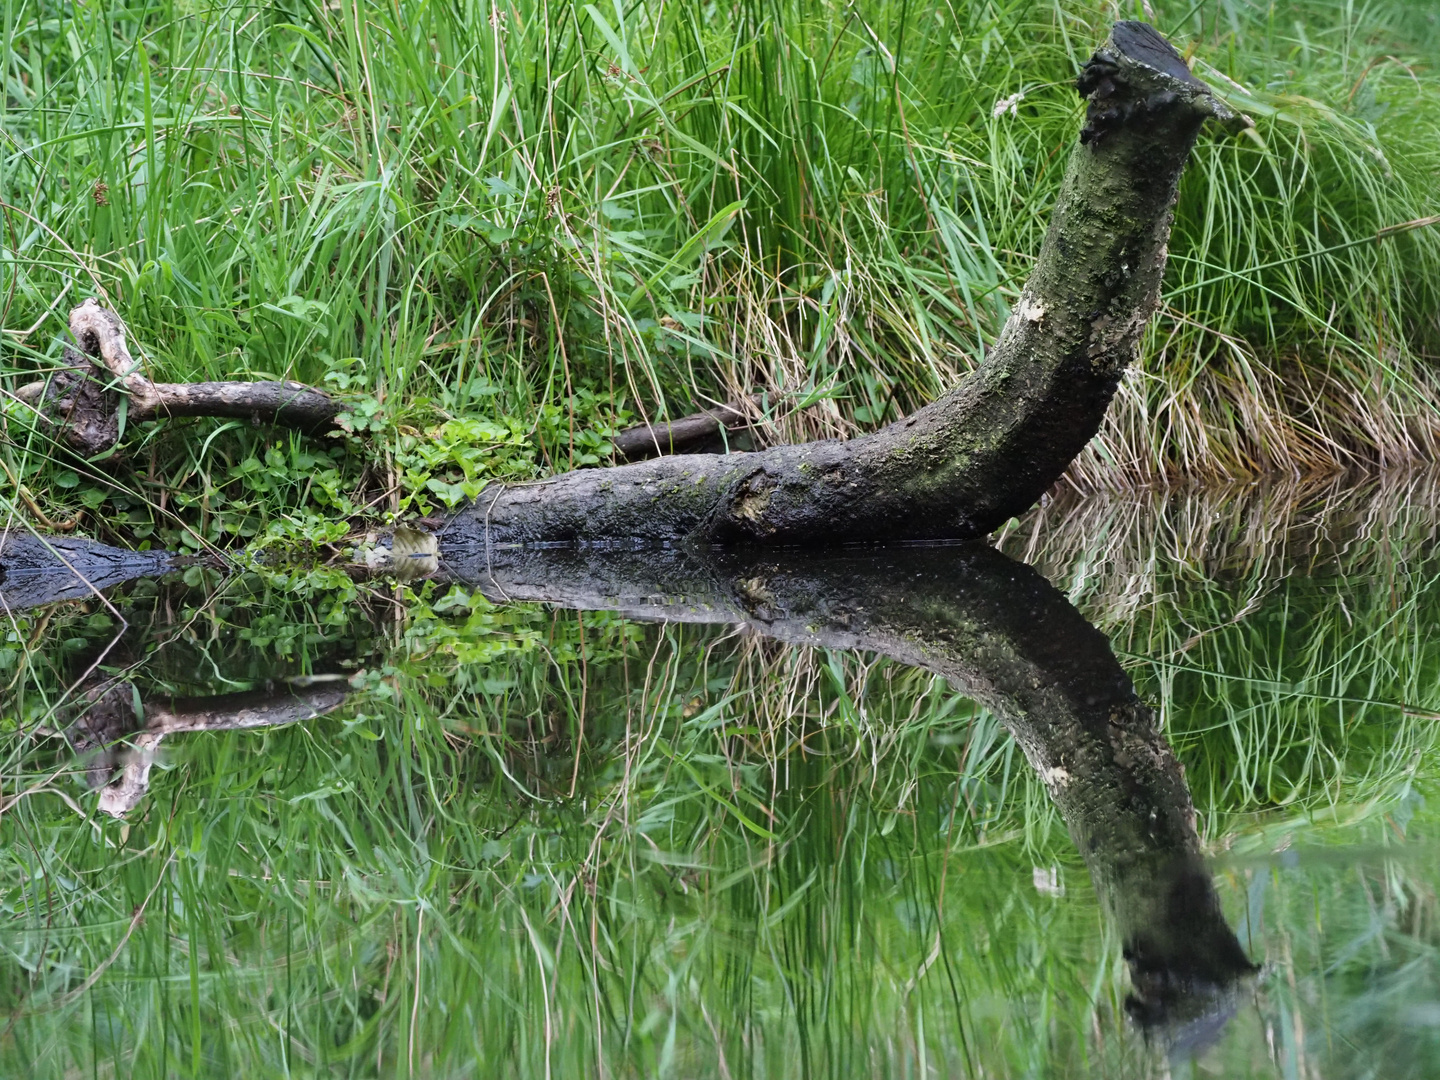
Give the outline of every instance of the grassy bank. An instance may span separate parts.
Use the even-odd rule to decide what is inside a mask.
[[[235,422],[189,422],[128,433],[120,461],[56,467],[48,436],[10,408],[0,455],[53,521],[84,511],[91,531],[195,545],[251,539],[275,525],[315,535],[362,506],[421,511],[454,503],[491,479],[604,462],[613,426],[763,389],[774,397],[764,431],[770,440],[857,433],[915,407],[964,374],[995,335],[1038,247],[1080,110],[1069,80],[1124,4],[996,2],[933,6],[745,1],[731,6],[436,3],[233,6],[112,4],[103,18],[65,3],[9,3],[0,14],[7,91],[0,114],[0,315],[6,330],[0,364],[11,389],[57,361],[65,311],[86,294],[103,293],[124,315],[153,374],[168,379],[290,375],[355,397],[354,441],[307,445]],[[1440,230],[1406,226],[1439,211],[1440,41],[1434,4],[1178,3],[1155,2],[1155,22],[1195,59],[1195,68],[1257,121],[1252,135],[1204,142],[1187,176],[1176,220],[1164,310],[1101,438],[1074,468],[1081,484],[1390,464],[1436,451]]]
[[[790,648],[725,632],[488,603],[448,589],[370,587],[323,568],[220,576],[197,568],[116,596],[129,633],[98,603],[7,615],[0,651],[0,1068],[3,1076],[1172,1075],[1125,1025],[1123,961],[1057,813],[998,723],[936,678],[869,655]],[[7,71],[0,127],[0,363],[9,388],[54,364],[65,310],[98,289],[124,314],[157,378],[294,376],[353,397],[352,438],[318,443],[233,422],[183,422],[130,431],[117,458],[79,465],[8,408],[0,457],[33,500],[0,483],[9,520],[69,519],[105,538],[177,547],[338,538],[353,514],[446,507],[487,481],[603,462],[613,427],[759,388],[779,393],[769,438],[853,434],[909,410],[963,374],[995,334],[1038,246],[1079,111],[1068,81],[1116,11],[1099,3],[612,5],[304,4],[265,7],[0,5]],[[1052,501],[1000,537],[1005,550],[1035,562],[1105,629],[1184,760],[1228,916],[1267,974],[1216,1061],[1218,1075],[1364,1075],[1382,1055],[1391,1076],[1434,1075],[1437,935],[1434,786],[1440,733],[1432,478],[1378,497],[1316,482],[1180,500]],[[1202,145],[1179,204],[1165,309],[1102,438],[1073,471],[1078,485],[1386,464],[1433,451],[1440,237],[1433,228],[1388,230],[1436,213],[1440,34],[1424,4],[1153,2],[1157,21],[1257,123],[1254,136]],[[344,709],[310,724],[173,738],[126,823],[101,818],[74,758],[52,733],[62,704],[92,663],[158,695],[239,691],[318,671],[363,671]]]

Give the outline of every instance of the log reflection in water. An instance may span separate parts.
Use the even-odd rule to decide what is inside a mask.
[[[938,674],[1000,716],[1042,778],[1088,867],[1105,912],[1123,942],[1134,990],[1126,1005],[1139,1023],[1171,1044],[1191,1044],[1212,1038],[1233,1010],[1236,995],[1256,970],[1224,918],[1203,857],[1183,768],[1101,632],[1034,569],[978,544],[927,548],[906,547],[833,554],[727,552],[701,556],[679,551],[495,550],[486,559],[447,568],[454,576],[478,586],[494,601],[528,600],[615,611],[637,618],[707,623],[739,623],[764,636],[795,644],[874,651]]]
[[[117,818],[134,808],[145,795],[161,741],[168,735],[189,732],[260,728],[314,719],[339,707],[349,694],[349,686],[321,686],[288,693],[249,692],[193,698],[141,699],[132,682],[111,679],[86,693],[65,733],[76,751],[89,757],[87,772],[91,787],[101,787],[99,810]]]
[[[939,674],[1000,716],[1042,778],[1088,867],[1107,917],[1121,936],[1134,987],[1127,1006],[1140,1024],[1172,1043],[1205,1039],[1227,1019],[1237,992],[1255,970],[1223,917],[1201,850],[1182,768],[1104,637],[1039,573],[982,544],[924,548],[908,547],[821,554],[790,553],[500,549],[467,563],[447,562],[443,573],[480,589],[493,601],[540,601],[574,608],[614,611],[633,618],[701,623],[738,623],[763,636],[794,644],[873,651]],[[137,721],[131,683],[114,683],[90,694],[71,733],[77,747],[112,747],[127,736],[134,748],[122,769],[114,756],[100,758],[91,779],[106,784],[100,807],[119,817],[143,797],[159,740],[174,732],[257,727],[309,719],[339,706],[348,690],[323,688],[282,695],[234,695],[172,703],[144,702]]]
[[[16,612],[55,602],[94,597],[102,589],[138,578],[157,577],[179,566],[183,558],[164,551],[140,552],[117,548],[82,538],[62,536],[41,536],[18,530],[0,531],[0,612]]]

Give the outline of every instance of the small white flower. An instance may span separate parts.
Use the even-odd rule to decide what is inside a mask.
[[[1065,888],[1060,876],[1060,870],[1058,866],[1045,867],[1035,866],[1032,869],[1032,879],[1034,887],[1041,894],[1057,898],[1065,896]]]
[[[992,118],[998,118],[1007,112],[1016,116],[1019,102],[1023,100],[1025,96],[1024,91],[1022,90],[1006,98],[997,101],[992,111]]]

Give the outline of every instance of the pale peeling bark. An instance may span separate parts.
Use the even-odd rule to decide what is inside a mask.
[[[91,758],[86,771],[91,786],[101,788],[98,809],[118,819],[136,807],[148,791],[150,775],[163,739],[169,735],[192,732],[255,729],[311,720],[339,708],[350,694],[349,686],[329,686],[284,693],[251,692],[195,698],[141,700],[132,682],[112,679],[85,693],[65,734],[75,751]]]
[[[111,450],[120,437],[120,399],[126,397],[126,422],[131,424],[171,417],[226,417],[275,424],[315,434],[332,428],[343,405],[323,392],[291,381],[172,383],[154,383],[141,373],[126,344],[124,327],[118,317],[90,298],[70,312],[70,329],[82,351],[66,348],[64,366],[47,381],[24,388],[16,395],[41,411],[57,424],[67,445],[89,458]]]
[[[1077,82],[1088,101],[1087,121],[1069,165],[1038,262],[994,348],[976,371],[938,401],[872,435],[846,442],[826,441],[727,455],[683,455],[609,469],[572,472],[533,484],[490,487],[448,523],[441,550],[490,545],[687,542],[809,545],[880,540],[958,539],[984,535],[1035,503],[1097,431],[1124,369],[1134,360],[1142,331],[1156,308],[1179,177],[1205,119],[1234,117],[1158,34],[1145,23],[1120,22]]]

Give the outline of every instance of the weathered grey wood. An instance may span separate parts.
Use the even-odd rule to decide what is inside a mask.
[[[637,425],[617,433],[612,442],[615,457],[623,461],[635,461],[662,455],[684,453],[703,448],[724,431],[737,431],[750,425],[746,404],[732,402],[669,422]]]
[[[0,611],[17,611],[57,601],[94,597],[98,590],[135,578],[159,576],[176,566],[177,556],[167,552],[137,552],[113,547],[89,540],[65,536],[38,536],[21,531],[0,532]]]
[[[847,442],[825,441],[730,455],[682,455],[610,469],[572,472],[535,483],[488,488],[450,521],[441,546],[615,542],[804,545],[880,540],[960,538],[983,536],[1036,502],[1098,430],[1122,373],[1136,355],[1140,335],[1157,305],[1179,176],[1205,119],[1234,117],[1150,26],[1122,21],[1087,65],[1077,84],[1088,100],[1086,124],[1070,161],[1037,264],[994,348],[976,371],[940,400],[872,435]]]
[[[343,404],[313,388],[291,381],[175,383],[154,383],[143,375],[129,352],[122,321],[92,298],[70,311],[70,328],[81,350],[65,348],[63,366],[45,382],[24,387],[19,396],[55,423],[67,446],[90,458],[112,449],[120,437],[120,402],[122,393],[127,400],[126,422],[132,424],[168,417],[212,416],[248,419],[316,433],[333,428]]]

